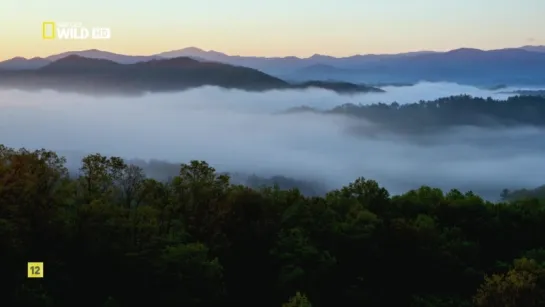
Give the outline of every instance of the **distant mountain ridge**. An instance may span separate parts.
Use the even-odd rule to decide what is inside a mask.
[[[413,83],[421,81],[446,81],[485,86],[500,84],[522,84],[526,85],[545,84],[545,46],[524,46],[517,48],[509,48],[493,50],[484,50],[469,48],[462,48],[444,52],[424,51],[395,54],[379,54],[357,55],[346,57],[336,57],[318,54],[305,58],[291,56],[285,57],[271,57],[233,56],[217,51],[207,51],[194,47],[164,52],[148,56],[132,56],[97,50],[70,51],[43,58],[26,59],[18,57],[0,63],[0,70],[18,70],[39,69],[58,59],[71,55],[76,55],[89,58],[110,60],[122,64],[132,64],[149,61],[181,57],[187,57],[202,62],[216,62],[256,69],[278,78],[294,82],[317,81],[327,81],[331,80],[354,83]]]
[[[525,46],[520,47],[520,49],[523,49],[528,51],[537,52],[545,52],[545,47],[544,45],[536,46],[527,45]]]
[[[89,58],[71,54],[36,69],[10,70],[0,70],[0,87],[28,89],[50,89],[62,91],[72,91],[99,94],[117,93],[122,94],[141,94],[145,92],[157,92],[180,91],[205,85],[253,91],[260,91],[278,89],[296,89],[319,88],[347,94],[366,92],[381,92],[380,89],[369,86],[338,82],[311,82],[292,84],[263,72],[251,68],[216,62],[199,61],[188,57],[164,58],[156,58],[146,61],[124,64],[107,59]]]
[[[5,61],[0,62],[0,69],[9,70],[18,70],[37,69],[44,66],[52,62],[46,59],[38,57],[27,59],[23,57],[16,57]]]
[[[221,63],[201,62],[196,60],[182,57],[169,59],[154,59],[147,61],[128,64],[122,64],[106,59],[88,58],[72,54],[52,62],[35,70],[7,70],[0,73],[0,86],[16,88],[68,90],[80,92],[109,93],[117,92],[131,94],[147,92],[177,91],[205,85],[211,85],[249,90],[259,90],[289,87],[287,82],[251,68],[239,67]]]
[[[524,46],[517,48],[510,48],[485,51],[478,49],[462,48],[444,52],[426,51],[421,51],[392,54],[376,54],[356,55],[345,57],[336,57],[325,55],[315,54],[307,58],[303,58],[294,56],[278,57],[270,57],[248,56],[228,55],[224,53],[211,50],[206,51],[196,47],[189,47],[146,56],[125,55],[96,49],[83,50],[79,51],[69,51],[53,55],[43,58],[36,57],[31,59],[27,59],[23,57],[17,57],[4,61],[0,62],[0,69],[5,69],[8,63],[14,63],[9,65],[9,69],[17,69],[15,63],[23,63],[27,61],[39,62],[44,66],[51,62],[70,55],[77,55],[88,58],[105,59],[124,64],[131,64],[156,59],[160,59],[180,57],[188,57],[203,61],[213,61],[245,66],[258,69],[254,65],[261,66],[258,62],[263,61],[263,66],[280,62],[292,65],[305,67],[319,64],[340,67],[344,67],[357,62],[364,63],[372,62],[380,60],[411,57],[420,55],[450,53],[454,52],[471,50],[477,52],[493,52],[501,50],[524,50],[534,52],[545,52],[545,46]],[[302,63],[298,65],[295,65],[297,61]]]
[[[156,59],[162,59],[162,57],[156,55],[146,56],[138,56],[119,54],[100,50],[96,49],[89,49],[91,50],[75,51],[70,51],[46,57],[45,59],[51,62],[56,61],[62,58],[72,55],[77,55],[83,57],[97,59],[103,59],[108,60],[122,64],[132,64],[140,62],[148,61]]]

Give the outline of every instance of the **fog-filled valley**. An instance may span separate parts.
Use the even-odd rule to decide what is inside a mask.
[[[365,1],[139,1],[1,0],[0,41],[0,307],[142,307],[231,307],[235,306],[300,307],[360,306],[371,307],[545,307],[545,31],[545,0],[507,1]]]
[[[365,118],[327,111],[346,104],[367,105],[380,103],[404,105],[459,95],[497,99],[498,104],[515,94],[509,93],[522,88],[505,88],[495,91],[449,83],[422,83],[411,86],[391,86],[381,87],[386,92],[343,95],[320,89],[249,92],[208,87],[202,87],[178,93],[157,93],[136,97],[102,96],[98,97],[49,91],[28,92],[8,89],[0,90],[0,143],[10,147],[43,148],[54,150],[68,158],[68,167],[76,173],[82,156],[92,153],[120,156],[142,166],[148,175],[161,179],[178,174],[179,164],[194,160],[205,160],[219,171],[233,174],[234,179],[248,184],[248,176],[255,175],[261,178],[284,176],[300,182],[313,183],[307,190],[318,194],[347,184],[360,176],[376,180],[393,194],[427,185],[447,190],[455,188],[465,191],[471,190],[488,199],[497,200],[502,189],[534,188],[545,183],[543,172],[545,168],[545,127],[534,122],[488,125],[494,116],[483,118],[483,125],[462,126],[454,124],[439,130],[414,133],[409,132],[428,123],[409,119],[403,129],[391,130],[384,128],[393,123],[383,123],[371,117]],[[285,112],[302,106],[311,108],[318,112]],[[541,97],[535,95],[536,105]],[[530,114],[542,114],[534,110]]]

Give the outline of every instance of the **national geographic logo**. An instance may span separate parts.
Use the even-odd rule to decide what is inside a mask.
[[[47,21],[42,23],[42,35],[43,39],[52,40],[58,39],[61,40],[74,40],[97,39],[103,40],[106,39],[111,39],[111,29],[108,27],[84,27],[82,23],[78,22],[65,22],[59,23],[51,21]]]

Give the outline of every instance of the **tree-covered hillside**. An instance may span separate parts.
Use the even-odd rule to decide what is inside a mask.
[[[393,197],[373,180],[360,178],[341,189],[329,192],[325,197],[305,197],[297,189],[283,190],[273,187],[256,189],[230,184],[229,176],[218,174],[207,162],[195,161],[181,165],[177,176],[166,182],[146,178],[139,167],[126,164],[121,158],[90,154],[81,161],[80,177],[69,177],[62,158],[49,151],[16,150],[1,146],[0,151],[0,275],[2,279],[1,306],[252,306],[451,306],[543,306],[545,302],[545,201],[536,199],[492,204],[471,193],[463,194],[456,190],[446,191],[425,187]],[[43,278],[27,278],[27,262],[43,262]]]
[[[468,95],[460,95],[441,98],[431,101],[421,101],[416,103],[400,104],[396,102],[389,104],[381,103],[361,105],[347,104],[322,112],[326,114],[339,114],[351,116],[369,121],[384,129],[392,130],[399,133],[428,132],[440,131],[444,129],[459,126],[498,127],[529,126],[545,127],[545,96],[531,95],[513,96],[505,100],[497,100],[490,98],[473,97]],[[309,107],[302,107],[289,110],[289,112],[320,112]]]

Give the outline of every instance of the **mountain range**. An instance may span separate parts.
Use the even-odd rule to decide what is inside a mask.
[[[483,86],[500,84],[517,85],[545,85],[545,46],[522,46],[524,47],[492,50],[485,50],[462,48],[444,52],[424,51],[395,54],[377,54],[357,55],[346,57],[335,57],[316,54],[310,57],[302,58],[292,56],[284,57],[268,57],[234,56],[215,51],[206,51],[193,47],[145,56],[127,55],[98,50],[69,51],[44,58],[34,58],[28,59],[17,57],[0,63],[0,70],[34,70],[42,68],[60,59],[73,55],[87,58],[108,60],[120,64],[134,64],[156,60],[163,60],[184,57],[200,62],[216,62],[255,69],[280,79],[293,82],[301,82],[313,80],[374,84],[405,83],[413,83],[424,80],[429,81],[448,81]]]
[[[295,89],[320,88],[346,94],[364,92],[383,92],[383,90],[374,87],[343,82],[312,81],[296,83],[290,83],[255,69],[216,62],[206,61],[200,61],[189,57],[159,58],[126,57],[114,55],[121,63],[101,58],[90,58],[72,54],[62,56],[51,62],[46,58],[46,64],[33,69],[30,64],[35,64],[39,59],[24,60],[16,59],[9,63],[14,64],[27,64],[20,69],[8,69],[0,70],[0,87],[32,90],[43,89],[51,89],[61,91],[83,92],[95,94],[141,94],[145,92],[158,92],[179,91],[207,85],[239,89],[250,91],[260,91],[278,89]],[[92,50],[93,54],[103,55]]]

